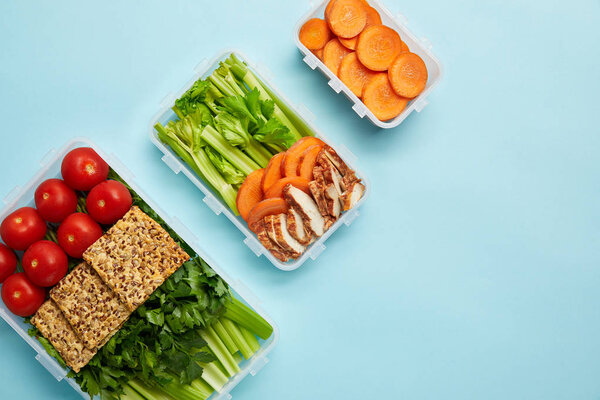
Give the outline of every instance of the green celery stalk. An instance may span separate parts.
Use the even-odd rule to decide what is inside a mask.
[[[138,379],[135,379],[128,382],[128,384],[144,398],[148,400],[173,400],[173,398],[161,390],[157,388],[152,388],[142,382]]]
[[[231,354],[235,353],[239,350],[236,344],[232,338],[229,334],[225,326],[220,322],[222,321],[218,320],[212,325],[217,334],[223,342]]]
[[[238,326],[244,338],[248,344],[253,354],[257,352],[260,348],[260,345],[255,335],[247,329],[242,326]]]
[[[274,116],[282,123],[287,126],[294,135],[299,139],[303,136],[296,127],[289,119],[285,113],[281,110],[280,105],[282,105],[289,109],[277,96],[271,96],[265,88],[266,87],[252,71],[231,52],[231,56],[226,60],[226,65],[231,66],[235,65],[237,68],[233,69],[233,73],[247,85],[252,89],[256,88],[260,93],[259,99],[264,100],[273,100],[275,103]]]
[[[208,383],[212,388],[218,392],[220,392],[224,385],[228,382],[228,378],[214,361],[208,364],[204,363],[199,363],[202,368],[203,368],[202,379]]]
[[[217,151],[232,164],[246,175],[248,175],[255,170],[260,169],[260,166],[240,150],[230,145],[221,135],[217,130],[208,125],[203,129],[201,136],[209,145]]]
[[[198,393],[201,393],[202,399],[207,399],[214,392],[213,388],[201,379],[196,379],[198,380],[194,380],[191,384]]]
[[[266,148],[252,137],[250,137],[248,145],[243,149],[261,168],[265,168],[268,164],[272,156]]]
[[[222,323],[225,328],[228,332],[231,337],[235,342],[240,351],[244,358],[249,359],[253,354],[253,353],[249,345],[246,341],[242,333],[236,324],[230,320],[226,318],[221,318]]]
[[[204,385],[196,384],[199,380],[195,380],[189,385],[181,385],[177,383],[172,382],[164,386],[163,390],[172,398],[175,400],[205,400],[211,395],[213,391],[207,384],[205,389]],[[154,398],[150,398],[151,400],[155,400]]]
[[[244,304],[236,298],[232,296],[232,302],[228,304],[224,316],[229,319],[244,327],[261,338],[265,340],[269,338],[273,332],[273,327],[257,313]]]
[[[243,359],[242,355],[238,352],[233,355],[233,356],[235,360],[238,365],[242,363],[244,359]]]
[[[123,388],[124,393],[120,396],[120,400],[145,400],[145,398],[143,397],[130,386],[126,384]]]
[[[238,366],[232,356],[227,349],[227,348],[216,333],[213,328],[209,326],[205,329],[200,331],[202,338],[207,342],[208,346],[217,359],[221,362],[226,371],[229,376],[233,376],[240,370]]]

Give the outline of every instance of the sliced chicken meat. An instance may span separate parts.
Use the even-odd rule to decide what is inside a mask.
[[[284,196],[289,205],[297,211],[301,215],[307,229],[316,236],[321,236],[324,232],[325,221],[317,205],[311,196],[296,188],[291,185],[287,185],[284,189]]]
[[[341,174],[342,176],[346,175],[347,171],[351,171],[345,162],[341,158],[334,149],[327,145],[322,148],[321,153],[326,156],[329,160]]]
[[[264,247],[276,258],[282,262],[286,262],[289,260],[289,256],[285,254],[283,250],[276,243],[272,241],[267,232],[267,229],[263,221],[256,224],[256,228],[255,232],[259,240]]]
[[[341,207],[340,198],[337,190],[334,184],[329,184],[325,189],[324,195],[327,207],[328,215],[336,219],[338,218],[341,212]]]
[[[289,208],[287,215],[287,227],[288,231],[292,237],[298,241],[301,245],[307,245],[311,240],[311,235],[307,231],[305,227],[301,215],[293,208]]]
[[[280,214],[273,217],[273,223],[276,236],[276,242],[294,258],[298,258],[302,253],[305,249],[305,246],[292,237],[290,233],[287,228],[287,214]]]
[[[361,182],[355,181],[350,185],[341,197],[342,206],[344,211],[350,210],[352,208],[357,204],[362,197],[364,193],[365,187]]]

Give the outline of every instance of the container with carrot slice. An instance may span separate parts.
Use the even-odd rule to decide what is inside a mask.
[[[391,128],[397,126],[414,110],[420,111],[427,103],[426,97],[439,82],[441,77],[441,65],[426,46],[419,41],[402,25],[396,22],[391,14],[374,0],[326,0],[311,10],[305,19],[298,24],[296,43],[301,52],[305,54],[304,60],[313,69],[317,67],[331,79],[330,86],[337,92],[341,91],[356,105],[352,108],[362,117],[366,116],[376,125],[383,128]],[[312,42],[307,41],[307,37],[329,38],[322,48],[314,48],[322,45],[324,40]],[[367,101],[363,96],[367,82],[375,80],[367,92],[370,96]],[[386,73],[389,82],[385,83],[381,77],[374,78],[380,73]],[[394,94],[389,93],[382,97],[389,86]]]

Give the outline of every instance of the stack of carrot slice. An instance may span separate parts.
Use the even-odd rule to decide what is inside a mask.
[[[410,100],[418,96],[426,88],[428,73],[424,61],[416,54],[412,53],[396,31],[384,25],[378,12],[364,0],[330,0],[324,12],[324,19],[312,18],[303,25],[299,34],[300,41],[320,59],[357,97],[361,98],[366,107],[380,120],[385,121],[395,118],[403,111]]]

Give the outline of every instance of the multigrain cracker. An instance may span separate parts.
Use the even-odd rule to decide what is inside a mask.
[[[35,325],[41,333],[52,345],[59,353],[67,365],[73,369],[73,371],[78,372],[94,357],[97,351],[88,349],[78,337],[61,311],[55,303],[51,300],[46,300],[31,319],[31,323]]]
[[[108,340],[130,316],[130,311],[127,307],[112,290],[88,264],[82,263],[77,266],[50,291],[50,296],[58,306],[86,347],[90,349],[96,349]]]
[[[190,257],[177,244],[161,226],[142,211],[134,205],[127,214],[112,227],[84,253],[83,257],[96,271],[103,281],[107,283],[132,312],[143,303],[158,287]]]

